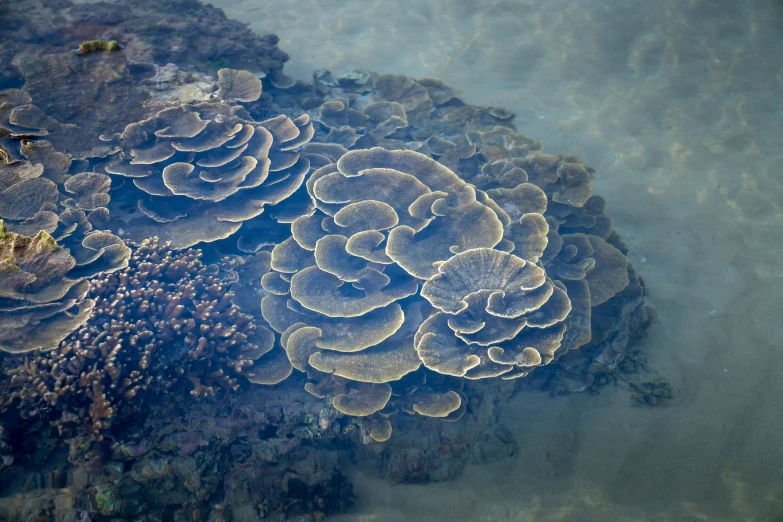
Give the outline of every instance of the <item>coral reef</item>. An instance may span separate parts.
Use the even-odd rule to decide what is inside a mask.
[[[149,411],[144,424],[123,432],[123,439],[91,443],[80,437],[73,438],[68,448],[40,450],[44,454],[39,458],[53,464],[43,466],[26,481],[25,489],[13,497],[0,499],[0,518],[13,521],[32,520],[40,511],[65,520],[79,520],[80,514],[87,513],[95,520],[173,519],[178,520],[283,520],[299,516],[320,518],[348,509],[353,503],[352,487],[341,473],[340,453],[334,446],[357,429],[352,424],[330,423],[327,428],[320,427],[318,400],[301,390],[254,387],[228,398],[194,401],[175,396]]]
[[[466,106],[442,82],[352,71],[338,78],[324,70],[315,72],[313,88],[268,90],[277,105],[248,107],[252,113],[268,117],[279,112],[310,115],[315,123],[314,139],[302,148],[315,169],[305,185],[316,209],[292,221],[290,238],[283,234],[272,251],[271,272],[263,276],[262,315],[281,335],[280,341],[295,368],[307,374],[306,390],[329,401],[339,412],[358,416],[370,439],[386,440],[392,423],[405,421],[394,412],[451,419],[464,415],[464,383],[454,377],[515,379],[516,388],[547,389],[555,393],[593,390],[613,380],[629,387],[640,402],[657,403],[672,393],[659,377],[640,385],[618,366],[631,340],[643,335],[655,315],[644,304],[644,285],[625,259],[625,248],[604,212],[604,200],[591,192],[592,169],[574,156],[542,154],[541,144],[514,131],[512,113],[499,108]],[[448,222],[466,199],[486,213],[456,228],[465,236],[449,235]],[[528,266],[517,298],[508,286],[510,273],[521,274]],[[467,186],[473,197],[458,193],[460,186]],[[469,246],[470,237],[488,242]],[[417,358],[409,353],[411,334]],[[488,280],[496,265],[497,282]]]
[[[232,295],[219,276],[219,267],[202,263],[200,250],[176,251],[154,239],[144,242],[133,254],[127,268],[113,273],[106,273],[92,281],[80,322],[85,324],[50,352],[31,354],[5,371],[10,377],[10,390],[2,400],[7,404],[18,401],[23,408],[53,408],[70,413],[69,418],[82,420],[88,432],[98,437],[110,426],[115,415],[126,416],[138,410],[147,394],[167,392],[184,380],[191,384],[190,396],[197,397],[214,394],[219,388],[236,389],[242,376],[253,379],[254,372],[262,373],[275,364],[273,359],[263,357],[273,348],[274,338],[272,332],[260,325],[230,302]]]
[[[281,342],[293,366],[309,375],[308,391],[320,396],[329,395],[333,406],[343,413],[365,417],[385,408],[392,395],[391,383],[418,369],[421,362],[414,349],[413,337],[427,312],[421,301],[406,299],[418,293],[418,280],[433,275],[435,263],[444,261],[459,251],[495,246],[502,238],[502,225],[492,208],[477,201],[475,190],[456,177],[451,171],[419,153],[374,148],[346,153],[335,163],[317,169],[306,183],[318,210],[298,218],[291,225],[292,237],[272,249],[271,266],[273,270],[260,280],[269,295],[262,299],[262,313],[271,326],[281,334]],[[419,391],[418,413],[442,418],[457,410],[462,401],[454,391],[426,395]],[[389,421],[378,419],[381,425],[369,430],[371,438],[388,439]]]
[[[83,278],[67,277],[77,264],[67,250],[61,248],[47,232],[41,231],[32,238],[9,231],[0,219],[0,351],[11,353],[20,353],[54,349],[59,342],[85,323],[93,308],[94,301],[86,297],[88,287]]]
[[[640,405],[664,404],[672,392],[631,343],[646,332],[655,315],[644,305],[645,289],[591,184],[596,171],[574,156],[543,153],[541,142],[516,132],[513,114],[503,108],[468,106],[443,82],[356,70],[340,75],[318,70],[311,85],[286,78],[276,37],[259,38],[212,7],[189,0],[162,5],[151,0],[73,5],[67,0],[23,1],[13,7],[0,4],[0,14],[13,28],[0,38],[0,86],[20,87],[0,92],[0,344],[5,379],[0,381],[2,476],[26,490],[12,502],[0,499],[0,518],[246,520],[305,515],[315,520],[349,507],[353,493],[340,471],[340,459],[375,459],[381,474],[393,482],[449,481],[466,466],[510,457],[515,437],[503,426],[500,405],[515,393],[533,390],[566,393],[593,391],[610,382],[620,383]],[[42,471],[20,478],[32,463]]]
[[[259,37],[240,22],[227,19],[221,10],[194,0],[162,3],[153,0],[75,4],[67,0],[22,1],[11,4],[3,3],[0,7],[4,30],[0,37],[0,89],[24,86],[26,91],[49,118],[48,122],[66,122],[70,132],[55,133],[50,139],[58,151],[82,158],[108,154],[113,149],[98,139],[100,135],[121,132],[126,124],[150,116],[145,104],[154,103],[154,91],[173,68],[186,74],[191,81],[228,67],[247,69],[280,85],[293,83],[281,70],[288,56],[277,48],[277,36]],[[0,129],[0,148],[7,137],[8,132]],[[4,127],[3,112],[0,108],[0,127]]]
[[[254,296],[261,297],[262,317],[280,334],[279,343],[264,359],[268,364],[244,372],[252,383],[275,384],[287,379],[293,368],[307,375],[306,390],[334,407],[340,414],[358,417],[363,439],[388,441],[396,412],[456,421],[466,413],[466,396],[462,379],[519,378],[598,338],[592,310],[612,300],[634,281],[641,292],[627,294],[637,305],[643,293],[603,212],[603,202],[589,189],[592,170],[573,157],[540,154],[540,144],[513,133],[508,112],[465,106],[439,81],[368,75],[359,77],[372,87],[369,105],[352,110],[350,97],[315,103],[291,88],[279,97],[284,105],[297,98],[316,110],[317,127],[303,111],[293,120],[283,113],[258,123],[241,107],[211,101],[170,105],[112,137],[119,151],[96,164],[94,175],[133,179],[108,202],[101,191],[85,192],[83,187],[101,185],[85,176],[68,178],[69,207],[90,209],[104,203],[114,210],[109,226],[138,241],[157,232],[174,239],[176,249],[229,237],[246,221],[272,232],[248,251],[257,252],[252,262],[235,256],[233,285],[242,297],[233,297],[252,311]],[[256,77],[240,71],[220,70],[218,86],[221,99],[253,102],[263,91]],[[285,206],[273,219],[256,217],[268,202]],[[272,192],[282,189],[279,197],[265,197],[266,180],[273,176]],[[510,151],[500,145],[510,140],[520,145]],[[366,96],[369,86],[350,83]],[[304,156],[290,150],[303,145]],[[251,243],[243,234],[238,246]]]
[[[184,68],[215,74],[218,69],[227,67],[267,74],[281,86],[291,82],[282,72],[283,65],[289,57],[277,47],[278,39],[275,35],[257,36],[241,22],[227,19],[221,10],[194,0],[162,3],[154,0],[109,2],[95,2],[87,4],[75,4],[67,0],[21,0],[11,4],[5,2],[0,5],[0,18],[5,23],[0,42],[0,88],[20,86],[23,75],[14,59],[20,55],[32,56],[45,46],[47,53],[75,52],[85,41],[117,41],[132,62],[140,64],[160,64],[175,63]]]
[[[23,159],[19,149],[23,140],[29,140],[49,135],[50,131],[63,130],[63,125],[49,117],[38,107],[32,103],[32,98],[28,92],[16,88],[0,92],[0,164],[7,163],[12,163]]]
[[[87,279],[101,272],[109,273],[126,267],[131,251],[117,235],[101,230],[108,220],[108,176],[86,172],[68,173],[72,169],[81,167],[67,155],[55,150],[50,142],[37,139],[70,132],[70,128],[48,117],[34,104],[26,91],[12,89],[0,93],[2,116],[0,133],[10,140],[3,143],[0,164],[0,229],[2,257],[2,295],[0,301],[0,351],[15,353],[54,349],[61,340],[85,322],[94,302],[87,298]]]
[[[465,412],[459,381],[421,372],[411,392],[405,392],[405,377],[423,366],[437,374],[474,379],[496,377],[519,378],[590,341],[590,311],[628,286],[627,262],[621,252],[598,237],[581,233],[557,236],[557,222],[546,220],[547,192],[529,181],[524,170],[500,175],[510,186],[483,192],[464,182],[447,167],[417,151],[376,148],[346,151],[333,162],[315,170],[306,183],[317,210],[291,222],[291,237],[275,246],[271,253],[271,271],[260,279],[268,295],[262,299],[262,315],[278,333],[292,366],[308,375],[307,391],[328,399],[339,412],[365,418],[385,409],[432,417],[457,418]],[[368,418],[370,438],[386,440],[391,429],[386,416]]]
[[[171,242],[175,248],[185,248],[201,243],[223,239],[235,233],[247,221],[264,212],[266,206],[275,205],[292,195],[300,186],[309,170],[309,161],[294,150],[309,140],[312,135],[312,127],[306,114],[294,120],[282,115],[259,123],[253,121],[243,108],[218,102],[189,103],[165,108],[150,118],[129,124],[116,139],[120,150],[99,168],[111,175],[128,179],[127,188],[110,206],[115,222],[112,226],[125,228],[130,239],[138,242],[155,234]],[[242,71],[220,70],[220,93],[231,99],[259,97],[261,90],[260,80]]]

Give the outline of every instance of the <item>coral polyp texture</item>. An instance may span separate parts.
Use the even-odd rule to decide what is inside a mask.
[[[310,140],[312,129],[307,114],[293,120],[284,115],[256,123],[243,108],[219,102],[199,102],[165,108],[149,118],[130,124],[115,139],[121,150],[100,168],[112,176],[124,178],[129,186],[110,208],[119,210],[112,215],[124,224],[130,239],[138,242],[154,234],[171,243],[177,249],[226,238],[236,232],[244,222],[260,215],[265,209],[286,199],[299,188],[309,170],[309,161],[294,150]],[[253,100],[261,94],[261,81],[244,71],[220,70],[220,94],[230,99]]]

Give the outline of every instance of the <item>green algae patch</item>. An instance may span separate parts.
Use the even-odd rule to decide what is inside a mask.
[[[93,40],[84,42],[79,46],[78,53],[84,56],[98,52],[114,52],[123,49],[117,41],[113,40],[108,41],[104,40]]]

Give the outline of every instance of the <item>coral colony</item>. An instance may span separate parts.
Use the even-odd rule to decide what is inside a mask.
[[[513,453],[514,440],[498,416],[498,402],[516,392],[533,388],[557,393],[593,390],[611,381],[631,387],[638,401],[654,405],[670,396],[666,383],[628,378],[644,367],[644,358],[628,344],[650,324],[643,284],[626,258],[626,250],[591,185],[595,171],[575,156],[543,153],[540,142],[517,133],[509,110],[465,104],[441,81],[355,70],[339,76],[320,69],[311,85],[285,78],[276,38],[242,33],[257,62],[226,54],[265,75],[227,67],[214,69],[196,49],[187,73],[171,63],[159,33],[172,20],[160,11],[145,30],[129,14],[111,19],[112,10],[131,8],[122,3],[88,14],[74,5],[70,25],[61,27],[67,39],[82,18],[107,17],[103,32],[72,47],[22,55],[21,88],[0,91],[0,333],[3,476],[17,477],[20,463],[65,452],[67,459],[26,489],[48,491],[10,505],[0,500],[0,518],[29,521],[37,515],[122,520],[168,513],[192,520],[254,520],[267,514],[330,513],[350,507],[352,493],[337,461],[338,446],[378,461],[382,475],[394,481],[443,480],[457,476],[466,462],[487,462]],[[244,32],[207,7],[226,31]],[[54,442],[36,449],[25,437],[44,437]],[[44,73],[59,78],[55,85],[44,82]]]

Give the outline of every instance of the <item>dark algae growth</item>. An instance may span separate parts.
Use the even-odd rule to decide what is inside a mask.
[[[646,290],[592,183],[596,171],[575,155],[543,153],[541,141],[520,134],[508,109],[466,104],[442,81],[355,70],[339,75],[320,69],[309,84],[286,77],[276,36],[258,37],[214,8],[194,2],[124,2],[81,5],[45,0],[34,20],[23,2],[1,5],[3,16],[18,23],[0,41],[0,147],[0,520],[58,520],[318,520],[353,506],[353,487],[342,471],[345,459],[376,462],[381,478],[394,483],[441,481],[457,477],[468,463],[483,464],[513,456],[517,437],[503,423],[501,405],[518,393],[545,400],[548,394],[595,392],[612,383],[628,388],[641,405],[662,405],[672,396],[667,382],[646,368],[646,356],[633,346],[655,318],[645,301]],[[57,29],[57,39],[46,41],[44,24]]]

